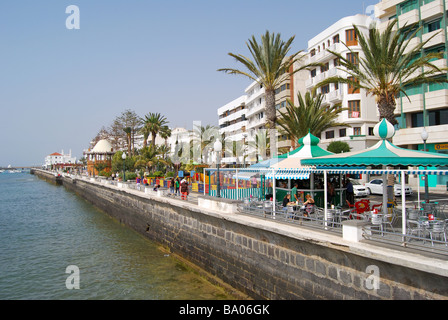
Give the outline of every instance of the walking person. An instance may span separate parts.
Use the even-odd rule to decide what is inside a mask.
[[[180,186],[181,198],[183,200],[187,200],[187,197],[189,193],[188,183],[184,178],[181,182]]]
[[[347,178],[346,189],[347,199],[349,203],[353,205],[354,203],[354,194],[353,185],[349,178],[348,180]]]
[[[170,193],[174,194],[175,186],[175,180],[173,176],[170,181]]]
[[[180,181],[178,176],[175,181],[175,193],[176,195],[180,195],[179,191],[180,185]]]

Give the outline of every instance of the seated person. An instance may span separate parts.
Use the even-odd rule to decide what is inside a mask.
[[[290,193],[286,194],[283,200],[283,208],[285,211],[289,203],[293,203],[290,201],[291,195],[289,194]]]
[[[314,207],[314,200],[309,193],[308,195],[307,193],[306,198],[306,202],[303,204],[307,213],[308,214],[312,212]]]

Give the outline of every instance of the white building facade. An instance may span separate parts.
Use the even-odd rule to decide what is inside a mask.
[[[409,98],[402,95],[396,101],[395,115],[399,123],[393,140],[393,144],[406,148],[418,150],[423,150],[425,145],[422,138],[423,129],[429,134],[426,143],[426,149],[431,152],[448,153],[448,84],[425,84],[404,89]],[[397,19],[396,28],[402,29],[415,24],[420,28],[419,32],[409,41],[408,50],[417,44],[429,40],[424,46],[420,54],[435,52],[443,53],[442,58],[431,62],[439,68],[446,68],[448,64],[448,42],[447,37],[448,31],[447,26],[448,0],[383,0],[377,4],[375,12],[378,20],[377,24],[380,31],[385,29],[392,19]],[[442,176],[428,176],[428,183],[430,188],[438,188],[445,191],[448,184],[448,177]],[[447,73],[443,72],[434,76],[446,78]],[[420,179],[420,186],[424,186],[424,181]]]
[[[323,105],[331,106],[340,103],[342,108],[348,108],[340,114],[336,122],[345,123],[349,126],[330,128],[321,134],[321,143],[323,148],[327,147],[332,141],[343,141],[348,143],[352,151],[361,150],[374,145],[378,140],[373,133],[374,126],[378,123],[379,117],[374,97],[366,95],[365,90],[354,90],[346,84],[330,84],[317,90],[324,95]],[[363,53],[358,43],[353,25],[357,26],[362,33],[367,33],[371,19],[367,16],[358,14],[341,19],[308,41],[309,63],[320,63],[324,66],[311,69],[306,85],[307,90],[311,90],[320,82],[327,78],[336,76],[347,77],[347,73],[339,69],[338,59],[326,49],[340,54],[354,62],[358,62],[363,57]]]
[[[49,169],[51,169],[53,165],[72,164],[76,164],[76,157],[72,157],[71,150],[70,150],[69,154],[64,154],[64,152],[62,149],[61,153],[56,152],[49,155],[45,157],[44,164],[44,168]]]

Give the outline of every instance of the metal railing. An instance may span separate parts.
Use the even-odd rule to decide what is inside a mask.
[[[341,214],[327,214],[327,220],[322,208],[315,208],[314,212],[307,214],[302,210],[284,210],[278,202],[274,207],[272,201],[249,198],[242,200],[238,207],[238,214],[250,215],[280,223],[285,223],[306,228],[310,228],[342,236],[342,222],[349,219],[363,219],[368,223],[363,229],[363,238],[367,241],[372,241],[378,243],[382,243],[402,248],[407,248],[427,252],[448,255],[448,228],[446,225],[444,230],[435,235],[438,237],[430,238],[430,228],[422,229],[420,234],[414,234],[415,229],[407,228],[407,233],[403,236],[401,225],[401,209],[394,209],[393,214],[393,222],[382,224],[382,229],[377,225],[372,224],[366,215],[353,214],[350,210],[340,210]],[[138,184],[131,182],[125,183],[114,180],[110,180],[102,178],[93,178],[82,176],[65,175],[70,177],[136,191],[145,194],[150,194],[162,197],[183,200],[193,204],[198,204],[198,197],[202,194],[190,192],[186,200],[180,195],[170,191],[170,189],[160,189],[157,191],[153,191],[153,186]],[[446,206],[442,205],[436,215],[446,218],[448,214],[445,210]]]

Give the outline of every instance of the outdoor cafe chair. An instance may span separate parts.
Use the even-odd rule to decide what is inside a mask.
[[[382,236],[384,235],[383,231],[383,214],[380,213],[376,214],[373,213],[372,212],[370,222],[371,220],[372,227],[378,227],[381,231]]]
[[[425,234],[426,230],[426,229],[423,225],[423,224],[416,220],[407,220],[407,232],[406,232],[411,238],[414,234],[415,233],[418,238],[423,238]]]
[[[446,229],[446,225],[445,221],[439,220],[441,221],[429,221],[429,227],[427,228],[427,232],[429,232],[432,245],[433,247],[434,245],[434,239],[433,235],[438,235],[443,236],[443,239],[445,243],[446,246],[447,244]]]

